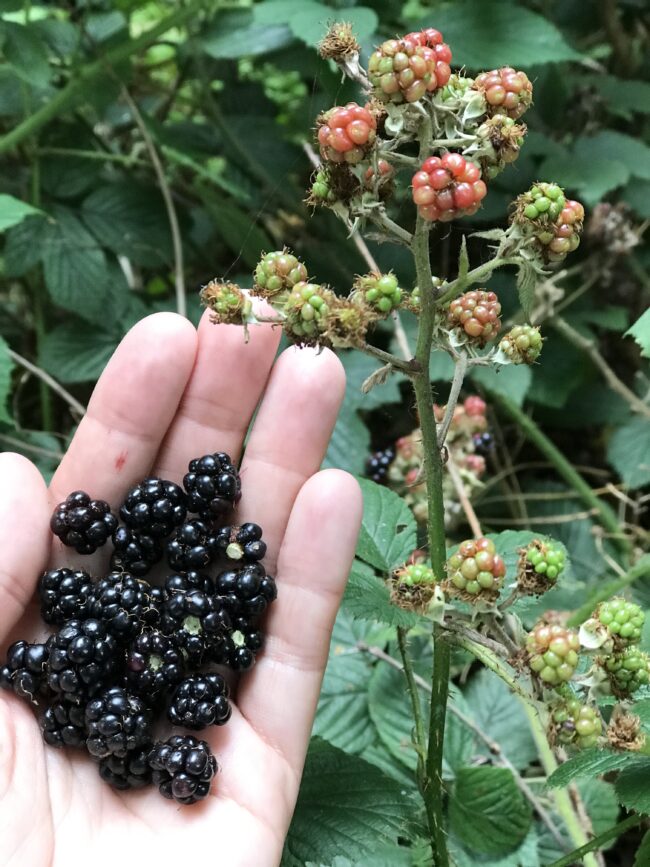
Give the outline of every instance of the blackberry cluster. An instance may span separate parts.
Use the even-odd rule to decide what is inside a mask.
[[[447,579],[444,585],[445,592],[452,596],[456,596],[471,601],[482,598],[488,601],[494,600],[498,594],[502,584],[506,569],[503,559],[498,555],[493,541],[483,537],[476,539],[466,540],[459,545],[457,552],[449,558],[447,566]]]
[[[393,447],[389,447],[378,451],[371,455],[366,461],[366,476],[376,483],[381,484],[386,482],[388,471],[391,464],[395,458],[395,451]]]
[[[257,523],[233,524],[230,513],[241,495],[240,477],[228,454],[218,452],[191,460],[182,487],[160,478],[147,478],[130,490],[118,511],[122,526],[106,504],[77,491],[58,506],[51,522],[52,531],[79,552],[91,553],[113,536],[111,570],[93,578],[87,570],[62,567],[45,572],[37,582],[42,618],[56,630],[41,643],[13,642],[0,669],[0,685],[39,708],[43,740],[52,747],[84,749],[97,764],[100,778],[119,790],[156,785],[164,796],[188,805],[206,797],[218,766],[207,744],[188,734],[177,734],[165,741],[154,740],[154,725],[159,718],[194,731],[227,724],[232,712],[225,678],[208,667],[221,664],[239,672],[251,668],[264,642],[259,620],[277,594],[276,583],[261,563],[267,548]],[[157,586],[144,577],[165,553],[169,572]]]
[[[534,627],[527,637],[526,647],[529,667],[548,687],[556,687],[569,681],[572,677],[578,664],[578,654],[580,647],[578,635],[575,631],[556,624],[549,624],[542,622]]]

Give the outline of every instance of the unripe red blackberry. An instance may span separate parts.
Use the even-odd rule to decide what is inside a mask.
[[[403,292],[398,283],[397,277],[391,272],[384,273],[372,272],[368,274],[357,277],[353,287],[352,299],[361,298],[380,315],[387,315],[401,304]]]
[[[552,708],[551,713],[549,736],[552,742],[564,745],[570,745],[578,749],[586,749],[597,745],[603,731],[602,722],[596,707],[582,703],[576,698],[562,700]]]
[[[489,114],[504,114],[513,119],[517,119],[522,116],[531,104],[533,87],[526,74],[509,67],[504,67],[479,74],[474,81],[473,88],[484,94]]]
[[[445,592],[468,600],[479,599],[491,600],[496,597],[501,587],[506,571],[504,560],[496,553],[496,548],[493,541],[484,537],[480,537],[476,539],[466,540],[459,545],[457,552],[450,557],[447,564],[447,578],[444,585]]]
[[[463,403],[464,410],[467,415],[471,417],[484,417],[487,410],[487,404],[479,395],[469,395]]]
[[[499,342],[499,350],[514,364],[532,364],[537,360],[542,350],[543,342],[539,327],[528,325],[519,325],[512,328]]]
[[[483,346],[496,337],[501,327],[499,316],[501,310],[501,306],[495,293],[484,290],[472,290],[461,295],[450,302],[447,312],[447,323],[450,329],[454,329],[466,342],[469,337],[469,341],[479,346]]]
[[[599,659],[599,663],[604,670],[609,680],[612,691],[617,697],[624,698],[628,697],[640,688],[650,683],[650,657],[633,644],[614,654]]]
[[[378,183],[380,188],[392,180],[394,173],[393,167],[390,163],[383,159],[377,160],[378,178]],[[375,176],[375,170],[373,166],[369,166],[364,175],[364,185],[366,189],[372,189],[374,184]]]
[[[579,202],[566,199],[563,190],[556,184],[537,183],[527,192],[518,197],[513,220],[522,230],[525,236],[532,237],[546,262],[553,263],[562,261],[568,253],[572,252],[579,246],[584,217],[584,208]]]
[[[336,163],[346,162],[352,165],[361,162],[374,142],[376,135],[376,119],[369,109],[351,101],[344,107],[334,107],[319,117],[317,134],[321,156],[325,160]]]
[[[388,40],[381,44],[370,57],[368,65],[368,76],[374,88],[376,97],[385,102],[415,102],[446,84],[450,76],[451,51],[443,41],[440,33],[431,28],[424,31],[409,34],[401,39]]]
[[[615,597],[600,604],[593,615],[607,630],[617,649],[638,643],[640,641],[645,620],[645,613],[639,605],[628,601],[621,597]]]
[[[429,157],[422,165],[419,171],[414,174],[412,181],[412,194],[414,203],[418,206],[418,212],[424,220],[446,222],[463,216],[475,214],[487,192],[487,188],[481,177],[480,169],[460,154],[456,153],[447,153],[440,157]]]
[[[250,300],[237,284],[213,280],[201,289],[200,297],[203,305],[211,310],[211,321],[216,324],[224,324],[245,325],[251,320],[252,305]]]
[[[521,591],[528,594],[537,595],[542,594],[554,586],[559,576],[565,567],[565,557],[564,550],[551,539],[541,540],[536,538],[527,547],[520,549],[517,579],[518,586]]]
[[[290,291],[298,282],[307,280],[308,276],[306,266],[286,248],[280,251],[275,251],[265,254],[255,268],[253,294],[272,299],[279,295]]]
[[[578,663],[578,655],[580,644],[577,632],[557,624],[551,624],[540,622],[528,635],[526,646],[529,667],[546,684],[550,686],[556,686],[569,681],[573,675]]]

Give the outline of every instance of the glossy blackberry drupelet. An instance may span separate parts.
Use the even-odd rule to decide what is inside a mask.
[[[211,725],[223,725],[230,719],[231,709],[228,699],[228,688],[223,677],[215,673],[193,675],[183,680],[175,689],[168,711],[168,718],[172,724],[195,730],[199,730]]]
[[[211,564],[215,556],[215,541],[206,522],[199,520],[190,520],[179,526],[166,544],[166,550],[167,560],[171,568],[180,572],[205,569]]]
[[[49,657],[46,664],[47,680],[48,685],[54,692],[62,694],[72,700],[87,700],[107,685],[118,673],[120,660],[117,640],[109,634],[103,624],[95,619],[84,620],[73,620],[61,627],[47,642]]]
[[[222,599],[217,596],[207,594],[199,590],[190,590],[185,593],[170,593],[163,607],[161,621],[161,630],[166,634],[171,636],[176,644],[183,652],[192,666],[197,666],[217,655],[220,656],[226,640],[226,636],[231,624]]]
[[[274,578],[266,574],[264,568],[259,564],[251,564],[241,568],[224,571],[218,575],[216,581],[217,593],[223,597],[226,609],[232,617],[244,617],[249,619],[261,615],[266,609],[277,597],[277,590]]]
[[[162,559],[163,553],[163,544],[161,540],[145,534],[132,530],[127,527],[120,527],[113,533],[113,541],[114,551],[111,561],[112,568],[121,569],[138,577],[142,577],[148,573],[154,565]]]
[[[130,689],[149,703],[155,702],[180,681],[184,671],[184,660],[180,649],[172,638],[154,629],[145,629],[133,641],[129,647],[126,658],[126,668],[127,684]]]
[[[380,450],[371,455],[366,461],[365,475],[373,481],[379,484],[383,484],[386,480],[389,467],[395,457],[395,451],[391,446],[383,450]]]
[[[187,511],[186,496],[181,487],[170,481],[157,478],[146,478],[128,492],[119,514],[124,524],[131,529],[155,538],[162,538],[167,536],[185,520]]]
[[[0,686],[13,691],[17,696],[33,700],[39,695],[46,692],[46,667],[49,655],[49,650],[46,644],[39,643],[31,644],[22,639],[13,643],[8,649],[5,663],[0,669]]]
[[[39,579],[38,589],[41,605],[41,616],[46,623],[54,625],[62,625],[72,619],[88,619],[90,615],[91,604],[93,599],[94,588],[91,576],[83,570],[76,570],[65,568],[45,571]]]
[[[198,571],[190,570],[190,571],[168,575],[165,581],[164,589],[166,594],[165,599],[171,594],[176,593],[185,593],[196,590],[210,596],[215,594],[215,583],[213,578],[209,575]]]
[[[262,539],[262,528],[258,525],[250,522],[239,526],[225,526],[215,531],[213,545],[215,552],[220,556],[233,561],[241,561],[245,563],[252,563],[262,560],[266,553],[267,548],[266,544]]]
[[[494,441],[492,435],[488,432],[484,432],[482,433],[476,433],[472,438],[475,453],[484,456],[490,455],[494,445]]]
[[[117,526],[117,519],[111,512],[109,504],[101,500],[92,500],[88,494],[82,491],[75,491],[56,507],[50,521],[51,530],[65,545],[74,548],[79,554],[92,554],[111,537]]]
[[[107,689],[87,704],[85,710],[85,724],[88,732],[86,744],[89,753],[98,758],[114,755],[122,759],[136,749],[143,746],[151,741],[151,715],[143,700],[117,685]]]
[[[86,739],[86,731],[83,704],[68,701],[64,699],[58,699],[49,707],[45,710],[41,722],[43,740],[48,745],[59,748],[66,747],[83,747]]]
[[[218,663],[225,665],[237,671],[245,671],[251,668],[255,662],[256,656],[263,647],[264,639],[263,633],[244,617],[233,620],[232,628],[229,633],[225,647],[213,660]]]
[[[148,758],[154,744],[149,743],[144,746],[136,749],[122,757],[111,755],[99,760],[99,774],[102,780],[118,790],[125,790],[143,787],[151,783],[152,772],[148,762]]]
[[[102,622],[109,633],[122,642],[128,641],[136,635],[144,625],[155,625],[158,618],[158,613],[152,603],[151,596],[151,588],[147,581],[125,573],[114,571],[96,584],[94,598],[91,605],[91,616]]]
[[[152,776],[153,783],[158,786],[161,794],[168,799],[173,799],[182,804],[189,805],[205,798],[208,794],[211,782],[217,772],[217,763],[206,742],[189,735],[170,737],[167,741],[155,744],[148,756],[148,762],[153,771]]]
[[[189,463],[188,472],[184,477],[183,484],[188,496],[188,510],[197,513],[206,521],[222,518],[230,512],[233,506],[241,497],[241,483],[239,475],[229,456],[221,452],[194,459]]]

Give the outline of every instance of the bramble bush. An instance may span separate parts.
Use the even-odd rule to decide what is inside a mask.
[[[335,631],[303,784],[282,862],[287,865],[421,864],[504,867],[606,863],[647,864],[650,679],[646,611],[650,603],[644,489],[650,480],[648,257],[642,246],[650,184],[650,151],[642,139],[649,102],[643,46],[648,23],[633,3],[555,4],[478,2],[345,5],[269,0],[232,9],[218,3],[79,5],[70,11],[17,7],[4,15],[0,107],[6,122],[0,148],[9,168],[0,205],[4,242],[0,372],[2,445],[24,450],[51,473],[93,381],[128,325],[154,309],[200,314],[195,284],[214,321],[250,327],[272,321],[290,344],[334,347],[348,372],[348,394],[326,461],[360,475],[365,507],[357,554]]]

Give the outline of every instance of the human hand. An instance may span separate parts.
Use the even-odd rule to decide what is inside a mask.
[[[238,327],[211,325],[205,316],[197,332],[188,321],[172,314],[156,314],[137,324],[123,340],[97,385],[86,413],[48,491],[38,470],[20,455],[0,454],[0,648],[21,637],[36,641],[42,627],[34,594],[41,571],[73,561],[95,575],[107,565],[107,551],[79,559],[52,537],[48,525],[52,508],[73,490],[83,489],[117,507],[129,488],[148,474],[181,481],[190,457],[223,450],[237,460],[256,406],[260,403],[241,464],[242,497],[237,510],[238,519],[260,523],[268,549],[265,565],[278,579],[278,595],[266,622],[267,643],[255,666],[233,689],[233,717],[226,726],[200,732],[214,751],[220,770],[206,800],[187,808],[161,798],[155,787],[133,792],[118,792],[99,779],[96,766],[80,751],[54,749],[43,744],[37,720],[25,702],[6,691],[0,692],[0,850],[3,867],[60,867],[150,864],[161,867],[200,863],[253,867],[278,864],[296,799],[334,620],[354,552],[362,506],[358,487],[351,477],[337,469],[318,472],[344,393],[344,372],[331,352],[289,349],[273,364],[279,336],[271,327],[253,327],[247,346]]]

